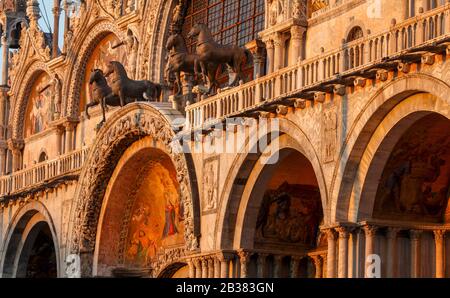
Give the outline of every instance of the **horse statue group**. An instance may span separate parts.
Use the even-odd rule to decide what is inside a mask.
[[[86,105],[85,113],[88,119],[90,118],[88,111],[90,107],[100,104],[102,108],[102,120],[97,127],[99,127],[107,120],[105,115],[107,106],[122,106],[134,101],[155,101],[159,99],[162,91],[162,86],[147,80],[133,80],[128,77],[125,68],[120,62],[114,61],[110,61],[107,66],[105,73],[100,69],[94,69],[91,73],[89,83],[92,87],[92,97],[91,102]],[[108,77],[111,76],[111,87],[108,83],[106,77]]]
[[[227,65],[236,75],[233,80],[229,83],[229,86],[236,86],[241,79],[244,80],[243,68],[244,62],[253,63],[253,56],[249,50],[235,45],[223,45],[216,42],[208,27],[203,24],[195,24],[191,29],[187,36],[189,39],[196,39],[196,53],[189,53],[182,35],[178,32],[174,32],[168,39],[166,45],[166,49],[169,53],[169,57],[165,76],[167,81],[171,74],[175,76],[177,87],[177,95],[181,95],[181,84],[180,73],[182,72],[190,74],[202,79],[207,85],[207,90],[206,94],[210,94],[214,87],[218,87],[217,78],[217,71],[220,65]]]

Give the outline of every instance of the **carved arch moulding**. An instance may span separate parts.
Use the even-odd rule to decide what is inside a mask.
[[[121,156],[132,143],[146,136],[151,136],[155,142],[162,144],[166,153],[171,159],[175,168],[180,191],[180,199],[184,207],[185,245],[185,251],[194,251],[198,249],[199,224],[197,215],[199,206],[195,174],[189,165],[191,161],[189,156],[174,148],[172,141],[176,133],[171,128],[170,120],[166,117],[152,105],[147,103],[133,103],[114,114],[100,131],[86,161],[86,167],[82,170],[71,210],[71,218],[67,236],[69,249],[66,254],[80,254],[82,276],[91,276],[99,219],[107,184]]]

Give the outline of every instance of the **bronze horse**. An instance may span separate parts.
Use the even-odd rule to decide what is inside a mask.
[[[199,66],[199,59],[198,55],[189,53],[188,52],[184,39],[180,33],[175,33],[170,35],[167,41],[166,45],[166,49],[169,53],[169,57],[165,75],[167,82],[172,74],[175,74],[176,78],[177,87],[177,91],[176,96],[181,94],[182,87],[180,75],[181,72],[188,73],[194,75],[196,74]],[[207,63],[207,76],[210,83],[210,92],[213,86],[218,86],[217,82],[215,78],[216,74],[219,64],[211,63]]]
[[[89,108],[96,105],[101,104],[102,110],[102,114],[103,118],[99,125],[101,126],[106,120],[105,112],[106,108],[106,105],[113,106],[119,106],[120,102],[119,97],[115,96],[112,92],[111,88],[108,84],[102,70],[98,69],[94,69],[91,73],[89,81],[89,84],[92,85],[92,101],[86,105],[85,112],[87,118],[90,119],[90,116],[88,112]]]
[[[133,80],[128,78],[126,71],[124,67],[120,62],[116,61],[110,61],[107,66],[107,71],[106,69],[105,76],[107,77],[112,74],[111,85],[112,93],[120,98],[120,106],[124,106],[127,98],[133,99],[136,101],[141,100],[156,101],[160,97],[162,89],[161,85],[153,83],[147,80]]]
[[[234,86],[240,79],[244,79],[243,76],[242,66],[244,61],[251,63],[253,62],[253,57],[250,51],[235,45],[221,45],[215,41],[208,27],[203,24],[195,24],[188,34],[188,38],[197,38],[196,53],[199,57],[199,61],[204,77],[206,74],[206,63],[212,63],[219,64],[224,63],[231,67],[236,74],[237,74],[230,86]]]

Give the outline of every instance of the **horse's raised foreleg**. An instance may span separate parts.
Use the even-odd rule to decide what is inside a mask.
[[[211,82],[209,78],[207,69],[206,64],[206,62],[202,61],[200,61],[201,71],[202,69],[202,74],[204,82],[208,87],[209,90],[211,87]]]
[[[174,74],[176,74],[177,87],[177,91],[176,95],[178,96],[182,94],[182,85],[181,80],[180,71],[178,71]]]
[[[87,104],[86,105],[85,113],[88,120],[89,118],[90,120],[90,114],[89,116],[88,110],[89,108],[98,104],[98,102],[93,101],[95,102],[91,102]]]
[[[119,91],[120,106],[122,107],[125,106],[125,97],[122,91]]]

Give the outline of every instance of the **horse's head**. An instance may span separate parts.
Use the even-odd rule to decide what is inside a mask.
[[[171,34],[168,39],[166,43],[166,49],[169,50],[170,50],[175,46],[177,38],[179,34],[177,33],[173,33],[175,34]]]
[[[104,77],[103,71],[100,69],[93,69],[90,76],[89,83],[90,84],[94,83],[95,82]]]
[[[202,31],[204,25],[202,24],[197,23],[193,25],[187,36],[189,39],[196,38]]]

